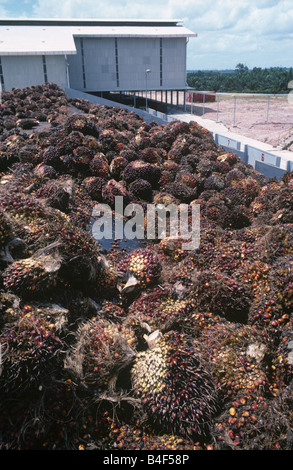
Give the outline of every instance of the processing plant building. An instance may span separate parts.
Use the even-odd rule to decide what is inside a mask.
[[[64,88],[70,88],[89,93],[102,92],[139,92],[147,89],[157,91],[183,91],[189,88],[186,83],[186,61],[187,43],[190,37],[198,36],[183,26],[180,20],[126,20],[60,19],[5,19],[0,20],[0,82],[3,90],[43,84],[50,81]]]

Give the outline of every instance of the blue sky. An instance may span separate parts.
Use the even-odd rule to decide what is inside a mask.
[[[0,0],[0,17],[70,18],[128,19],[178,19],[183,21],[184,26],[198,34],[198,38],[190,38],[187,50],[187,69],[227,69],[234,68],[240,62],[251,68],[256,67],[270,67],[274,66],[287,67],[293,67],[293,0],[158,0],[38,0]]]

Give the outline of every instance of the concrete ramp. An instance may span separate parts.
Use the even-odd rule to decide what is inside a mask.
[[[139,116],[146,122],[156,122],[160,125],[163,124],[167,124],[166,120],[165,120],[160,117],[152,115],[147,112],[143,110],[112,101],[87,93],[82,92],[78,90],[70,88],[65,88],[64,90],[68,98],[77,99],[84,99],[88,101],[93,104],[108,106],[112,106],[124,108],[130,111],[134,112]]]

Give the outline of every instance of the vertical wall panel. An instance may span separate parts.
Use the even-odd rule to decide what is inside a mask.
[[[10,90],[13,88],[23,88],[27,86],[38,85],[44,83],[44,72],[43,67],[42,56],[2,56],[2,67],[5,85],[5,90]]]
[[[2,56],[2,68],[4,81],[6,90],[10,90],[13,88],[23,88],[27,86],[40,85],[46,81],[54,83],[62,87],[66,87],[66,72],[65,57],[57,55],[45,56],[38,55],[34,56],[19,56]]]
[[[119,38],[119,64],[120,88],[126,90],[136,89],[137,90],[144,90],[146,87],[146,70],[150,68],[151,72],[148,76],[147,83],[148,89],[158,89],[160,86],[160,38]]]
[[[184,88],[186,85],[186,38],[163,38],[163,88]]]
[[[84,89],[83,85],[82,64],[81,47],[80,38],[75,38],[75,44],[77,52],[77,54],[71,55],[71,54],[67,56],[67,60],[69,65],[69,69],[70,87],[75,89],[82,90]]]
[[[117,89],[115,52],[115,38],[84,38],[84,54],[86,78],[86,86],[88,90],[97,90],[101,89],[108,90]]]
[[[65,56],[50,55],[46,56],[46,60],[47,76],[48,82],[55,83],[61,87],[63,88],[68,86],[67,85],[66,65],[66,61]]]

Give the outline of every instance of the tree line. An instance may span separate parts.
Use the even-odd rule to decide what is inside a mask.
[[[192,71],[187,73],[187,85],[199,91],[208,91],[236,93],[256,93],[275,94],[288,93],[292,91],[293,85],[288,89],[289,81],[293,81],[293,68],[281,68],[277,67],[265,68],[255,67],[251,69],[242,64],[238,64],[235,69],[229,72],[213,71]]]

